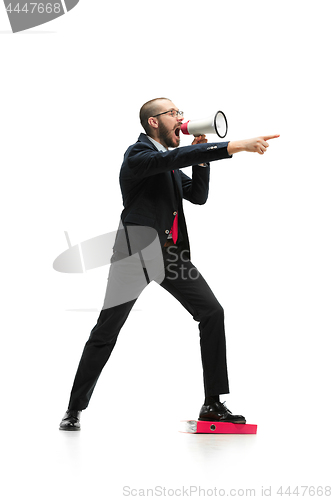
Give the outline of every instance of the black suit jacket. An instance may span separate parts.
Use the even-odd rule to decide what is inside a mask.
[[[182,202],[183,198],[195,204],[204,204],[208,198],[210,167],[202,167],[197,164],[200,164],[231,157],[227,151],[228,142],[199,144],[198,145],[181,147],[165,152],[158,151],[157,149],[145,134],[140,134],[137,142],[126,150],[120,172],[120,184],[123,200],[124,208],[121,215],[121,221],[124,227],[133,224],[153,228],[157,231],[162,247],[166,241],[174,220],[176,212],[178,213],[179,229],[183,247],[189,250],[189,244]],[[192,179],[178,169],[192,166]],[[121,238],[117,238],[115,247],[117,251],[117,240]]]

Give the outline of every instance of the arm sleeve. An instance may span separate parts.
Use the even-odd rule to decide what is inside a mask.
[[[204,167],[196,165],[192,167],[192,179],[185,174],[181,170],[180,173],[182,182],[183,194],[184,199],[188,200],[192,203],[202,205],[207,201],[209,189],[209,185],[210,169],[209,165]]]
[[[232,157],[227,150],[228,142],[223,142],[219,143],[211,143],[199,144],[192,146],[179,147],[169,151],[163,152],[155,151],[147,147],[141,143],[136,143],[128,153],[127,160],[128,166],[133,176],[142,178],[168,171],[179,169],[194,165],[200,168],[208,168],[206,167],[199,167],[198,164],[203,163],[209,163],[209,162]]]

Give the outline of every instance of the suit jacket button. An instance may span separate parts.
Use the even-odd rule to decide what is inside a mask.
[[[165,230],[165,233],[168,234],[169,234],[170,231],[169,230]]]
[[[173,214],[174,216],[177,215],[177,211],[174,211]]]

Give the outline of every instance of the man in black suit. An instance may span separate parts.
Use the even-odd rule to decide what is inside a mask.
[[[169,99],[159,98],[145,103],[140,110],[140,121],[146,133],[140,135],[138,141],[126,151],[120,173],[120,182],[124,207],[111,261],[108,283],[103,308],[84,348],[72,389],[68,408],[60,425],[60,430],[80,430],[80,412],[87,407],[98,379],[115,345],[119,332],[139,295],[149,282],[154,280],[178,300],[199,324],[201,354],[203,371],[205,399],[199,415],[200,420],[246,423],[242,415],[233,415],[224,404],[220,402],[219,394],[229,394],[223,309],[204,279],[190,259],[190,248],[182,202],[183,198],[195,204],[204,204],[208,197],[210,162],[227,158],[240,151],[264,153],[269,145],[267,141],[279,135],[265,136],[243,141],[208,143],[205,136],[195,137],[191,146],[179,147],[180,141],[179,132],[184,116]],[[180,168],[192,166],[192,179],[183,173]]]

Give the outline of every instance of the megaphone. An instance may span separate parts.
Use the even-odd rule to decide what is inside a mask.
[[[205,134],[217,134],[220,138],[224,138],[226,136],[228,128],[227,120],[225,114],[221,111],[217,111],[215,114],[207,118],[199,120],[191,120],[183,123],[181,127],[181,132],[186,135],[192,135],[197,136]]]

